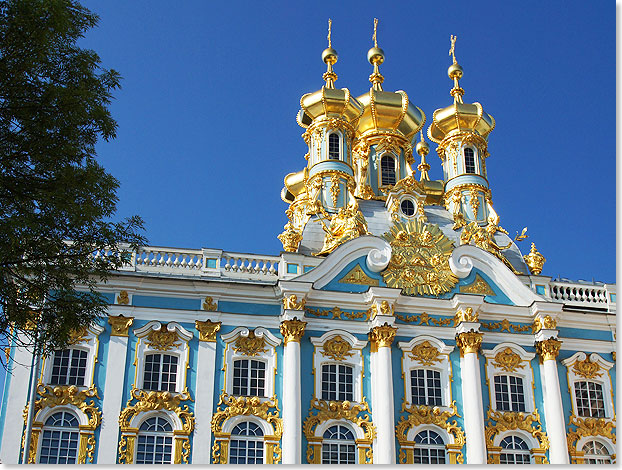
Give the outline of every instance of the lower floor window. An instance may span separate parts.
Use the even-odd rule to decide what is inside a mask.
[[[68,412],[62,411],[54,414],[47,419],[43,428],[42,441],[39,460],[39,464],[75,464],[77,460],[77,455],[79,436],[79,423],[76,417]]]
[[[414,459],[414,464],[446,464],[445,445],[443,439],[438,433],[430,430],[426,430],[419,433],[415,436]]]
[[[264,451],[263,442],[263,432],[260,426],[252,422],[246,422],[238,424],[234,427],[231,433],[230,448],[230,453],[229,464],[263,464],[263,455]]]
[[[531,464],[529,447],[524,440],[516,436],[508,436],[501,441],[500,446],[502,448],[500,456],[500,464]]]
[[[355,464],[356,447],[353,432],[345,426],[341,425],[335,425],[326,430],[323,436],[322,453],[322,464]]]
[[[584,463],[589,464],[611,464],[611,458],[607,449],[605,445],[597,441],[589,441],[583,446],[582,450],[585,454]]]
[[[140,426],[138,436],[136,462],[138,464],[168,464],[172,463],[172,426],[165,418],[159,417],[154,417],[147,420]]]

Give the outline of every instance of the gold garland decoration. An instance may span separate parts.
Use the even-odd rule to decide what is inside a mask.
[[[549,449],[549,440],[546,432],[542,430],[540,416],[537,409],[532,413],[518,412],[500,412],[489,409],[487,413],[488,422],[485,429],[486,444],[488,451],[488,464],[499,464],[501,448],[494,445],[494,439],[496,435],[504,431],[520,429],[532,435],[539,443],[541,447],[531,449],[536,464],[542,464],[549,463],[544,452]]]
[[[346,312],[336,306],[331,309],[315,309],[307,307],[305,309],[306,312],[314,316],[323,317],[327,317],[331,316],[331,319],[341,319],[342,315],[347,318],[352,320],[361,319],[368,321],[370,317],[372,312],[371,308],[366,311],[360,311]]]
[[[324,356],[334,360],[341,361],[353,355],[352,348],[349,343],[345,340],[339,335],[337,335],[325,342],[322,346],[322,351],[319,352]]]
[[[511,349],[512,348],[507,347],[502,351],[497,354],[492,362],[492,365],[501,369],[508,372],[512,372],[519,368],[524,368],[523,362],[520,356]]]
[[[396,428],[396,434],[400,447],[400,463],[414,464],[413,442],[407,439],[407,435],[410,428],[422,425],[435,425],[447,431],[447,433],[453,436],[455,442],[446,444],[450,459],[450,464],[464,463],[464,458],[462,449],[466,441],[464,432],[458,425],[457,420],[448,421],[452,416],[461,417],[457,412],[456,402],[454,400],[450,406],[450,410],[443,411],[438,407],[433,407],[422,405],[414,405],[408,406],[403,402],[401,411],[408,413],[406,416],[401,416]]]
[[[423,365],[429,366],[433,364],[442,362],[443,361],[439,358],[440,354],[439,350],[431,344],[427,340],[419,344],[412,349],[412,354],[410,354],[411,359],[415,360],[419,362]]]
[[[250,330],[248,336],[244,336],[240,335],[236,340],[233,351],[247,356],[256,356],[268,350],[265,347],[265,340],[263,336],[255,336],[254,330]]]
[[[448,326],[452,325],[455,326],[455,319],[451,317],[437,319],[432,317],[425,312],[420,313],[422,314],[410,316],[405,316],[395,312],[395,317],[400,320],[409,323],[415,323],[415,322],[419,325],[425,325],[430,326],[430,323],[435,326]]]
[[[307,452],[306,454],[308,463],[321,463],[321,446],[322,436],[315,436],[315,430],[320,424],[329,420],[338,420],[343,419],[356,425],[362,429],[364,433],[364,438],[356,440],[357,446],[359,453],[359,463],[373,463],[371,449],[371,444],[376,435],[375,427],[372,422],[369,407],[364,396],[363,396],[361,403],[353,403],[349,401],[332,401],[320,400],[314,397],[311,402],[309,413],[303,424],[303,430],[308,442]]]
[[[279,416],[278,400],[275,393],[272,398],[266,400],[255,396],[251,397],[238,397],[232,396],[223,391],[220,396],[216,412],[212,415],[211,428],[216,439],[212,449],[213,464],[228,464],[228,445],[230,434],[222,432],[223,424],[229,419],[236,416],[254,416],[263,420],[270,424],[274,431],[272,435],[265,435],[266,447],[266,463],[278,463],[281,459],[281,449],[279,444],[283,431],[282,420]]]
[[[151,348],[161,351],[167,351],[176,347],[179,339],[176,330],[170,331],[167,329],[167,325],[162,324],[159,330],[151,330],[147,336],[146,344]]]

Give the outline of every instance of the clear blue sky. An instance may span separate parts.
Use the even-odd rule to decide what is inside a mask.
[[[279,196],[285,174],[303,169],[306,147],[295,119],[301,95],[320,89],[325,68],[320,56],[326,45],[327,18],[333,19],[333,45],[339,53],[337,87],[348,87],[355,97],[368,91],[371,68],[365,57],[371,43],[373,17],[379,18],[378,40],[387,57],[382,69],[385,90],[406,90],[412,102],[426,112],[426,130],[435,109],[451,104],[451,82],[446,75],[450,34],[457,34],[456,57],[464,69],[465,102],[479,101],[498,123],[489,140],[488,174],[495,208],[510,235],[528,225],[530,237],[520,245],[526,255],[532,240],[547,259],[542,274],[615,283],[615,121],[615,5],[612,1],[392,2],[388,6],[375,2],[250,2],[90,1],[84,3],[101,17],[99,27],[89,33],[83,44],[100,53],[104,66],[118,70],[124,78],[111,110],[119,125],[117,140],[97,146],[102,163],[121,181],[119,216],[138,214],[145,219],[149,244],[184,248],[219,248],[232,251],[278,255],[282,247],[277,237],[286,221],[285,206]],[[432,179],[442,178],[440,162],[433,149],[429,158]]]

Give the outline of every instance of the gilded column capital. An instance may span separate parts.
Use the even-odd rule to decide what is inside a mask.
[[[216,336],[217,332],[221,329],[221,322],[213,322],[209,320],[203,321],[195,320],[195,326],[199,334],[199,341],[210,342],[216,342]]]
[[[299,343],[301,338],[304,334],[305,328],[307,323],[303,321],[296,319],[282,321],[280,325],[280,331],[284,339],[284,344],[287,345],[291,341]]]
[[[540,361],[541,363],[548,360],[556,360],[560,350],[562,342],[554,338],[550,338],[550,339],[542,341],[536,343],[536,350],[540,357]]]
[[[464,354],[473,353],[477,354],[481,346],[483,335],[483,333],[471,331],[461,333],[456,336],[456,341],[458,346],[460,350],[460,356],[464,358]]]
[[[129,337],[128,336],[129,327],[133,324],[133,317],[125,317],[122,315],[117,316],[108,316],[108,322],[111,326],[111,336]]]
[[[386,323],[383,325],[374,327],[370,332],[370,340],[372,343],[372,350],[377,351],[378,348],[383,347],[390,347],[396,335],[397,328],[391,326]]]

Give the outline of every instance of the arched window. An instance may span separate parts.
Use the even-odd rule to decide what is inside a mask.
[[[496,403],[497,410],[502,411],[525,412],[525,398],[522,378],[514,376],[496,375],[494,378],[494,383]]]
[[[328,363],[322,365],[322,376],[321,380],[322,390],[321,399],[332,401],[354,401],[354,386],[353,367],[348,365]]]
[[[86,371],[88,352],[78,349],[66,349],[54,352],[50,382],[51,385],[70,385],[83,386]]]
[[[585,464],[611,464],[611,458],[607,449],[605,445],[597,441],[592,440],[588,442],[583,446],[582,450],[585,454],[584,459]]]
[[[331,133],[328,137],[328,158],[332,160],[340,160],[340,139],[338,133]]]
[[[136,464],[168,464],[172,463],[173,444],[173,430],[169,421],[162,417],[156,416],[146,420],[139,428],[137,445]]]
[[[145,356],[145,360],[143,380],[143,389],[147,390],[176,392],[178,357],[167,354],[149,354]]]
[[[392,156],[386,155],[381,158],[381,183],[383,186],[388,185],[394,185],[396,182],[396,169],[395,160]]]
[[[474,152],[472,148],[468,147],[464,149],[464,155],[465,173],[469,173],[474,174],[476,173],[475,158]]]
[[[441,375],[438,371],[426,369],[415,369],[410,371],[411,383],[412,403],[417,405],[442,406],[442,398]]]
[[[414,451],[414,463],[427,464],[446,464],[445,448],[445,444],[441,436],[436,432],[429,430],[424,430],[416,435],[414,440],[415,444]]]
[[[233,395],[248,396],[252,396],[265,397],[265,376],[266,364],[262,361],[246,359],[234,360],[233,379]]]
[[[354,434],[348,427],[341,425],[336,425],[327,429],[323,434],[322,453],[322,464],[356,464],[356,447]]]
[[[75,464],[77,459],[79,436],[79,421],[71,412],[62,411],[52,414],[46,421],[42,429],[43,430],[41,447],[39,461],[40,464]]]
[[[244,422],[235,426],[231,432],[229,464],[263,464],[263,456],[264,452],[263,441],[263,432],[260,426],[252,422]]]
[[[603,389],[601,384],[595,382],[585,381],[580,381],[575,383],[575,393],[578,415],[582,417],[603,418],[605,417],[605,408],[603,396]]]
[[[501,441],[500,445],[501,449],[500,460],[500,464],[531,464],[529,447],[524,440],[517,436],[508,436]]]
[[[405,199],[401,201],[400,207],[402,212],[405,216],[410,217],[414,215],[415,211],[415,206],[412,200],[410,199]]]

